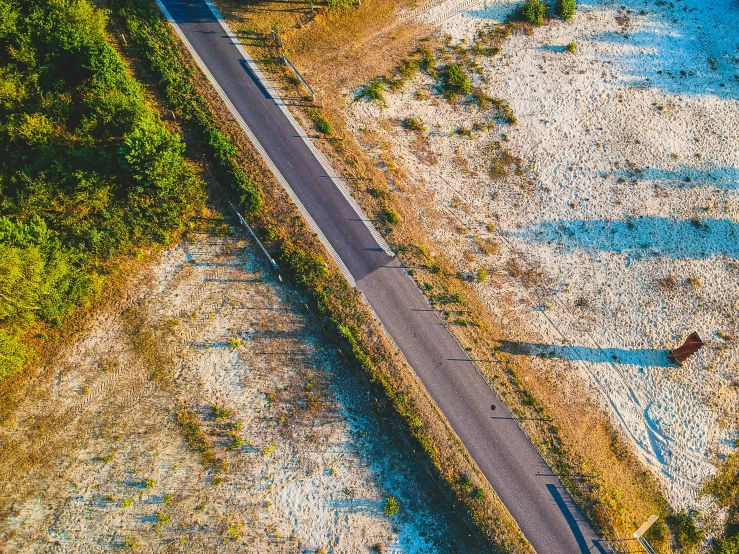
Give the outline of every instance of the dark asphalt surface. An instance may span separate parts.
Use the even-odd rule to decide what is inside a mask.
[[[399,263],[382,249],[274,100],[259,83],[234,44],[203,0],[161,0],[171,16],[329,241],[356,281],[385,327],[517,522],[525,535],[539,554],[570,554],[607,551],[561,484],[523,433],[497,394],[491,389]]]

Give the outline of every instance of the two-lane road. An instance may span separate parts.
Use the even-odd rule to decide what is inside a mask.
[[[157,0],[169,20],[240,124],[341,266],[350,281],[363,292],[379,318],[537,552],[541,554],[570,554],[606,551],[559,481],[524,434],[497,394],[492,390],[397,260],[390,255],[384,242],[343,189],[333,180],[330,168],[307,139],[241,46],[208,0]],[[491,412],[491,403],[499,408]]]

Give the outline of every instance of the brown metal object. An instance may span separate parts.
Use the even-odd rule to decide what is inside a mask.
[[[692,332],[687,338],[682,346],[673,350],[669,353],[668,358],[671,362],[681,367],[685,360],[700,349],[704,344],[696,332]]]

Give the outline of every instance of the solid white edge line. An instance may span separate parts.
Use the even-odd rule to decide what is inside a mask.
[[[324,170],[340,192],[348,202],[359,218],[365,225],[377,243],[387,255],[394,258],[395,254],[387,243],[367,217],[350,193],[344,181],[337,176],[326,159],[309,138],[306,132],[298,123],[268,79],[264,75],[258,66],[245,50],[236,35],[230,28],[211,0],[203,0],[242,56],[247,64],[265,88],[301,138],[319,162]]]
[[[155,0],[160,9],[201,70],[218,93],[237,122],[267,165],[307,222],[309,226],[316,234],[321,242],[337,265],[344,276],[353,288],[356,288],[356,282],[346,266],[293,190],[234,106],[218,82],[209,70],[161,0]]]

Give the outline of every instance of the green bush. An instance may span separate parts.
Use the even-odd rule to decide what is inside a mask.
[[[442,86],[445,96],[452,102],[461,95],[466,95],[471,93],[472,89],[471,81],[460,64],[451,64],[447,67],[443,77]]]
[[[576,0],[557,0],[555,4],[555,13],[564,20],[567,21],[571,19],[575,15],[577,7]]]
[[[311,114],[311,119],[319,131],[327,135],[331,135],[332,129],[330,122],[321,115],[317,113]]]
[[[739,533],[729,537],[715,541],[714,547],[711,554],[739,554]]]
[[[398,213],[391,209],[384,209],[381,213],[381,220],[386,224],[390,225],[398,223],[400,219]]]
[[[576,51],[577,49],[577,43],[573,41],[566,45],[566,50],[571,53]]]
[[[399,512],[399,504],[396,498],[391,496],[387,498],[385,504],[384,508],[384,512],[387,517],[391,517],[395,515]]]
[[[521,8],[521,15],[524,21],[536,25],[541,25],[549,13],[549,9],[546,3],[540,0],[527,0]]]
[[[695,552],[702,542],[705,535],[705,531],[697,526],[694,519],[684,511],[667,517],[667,523],[673,534],[678,545],[683,553],[688,554]]]
[[[424,131],[424,126],[421,121],[417,118],[413,117],[409,117],[404,119],[402,123],[404,128],[414,131]]]

